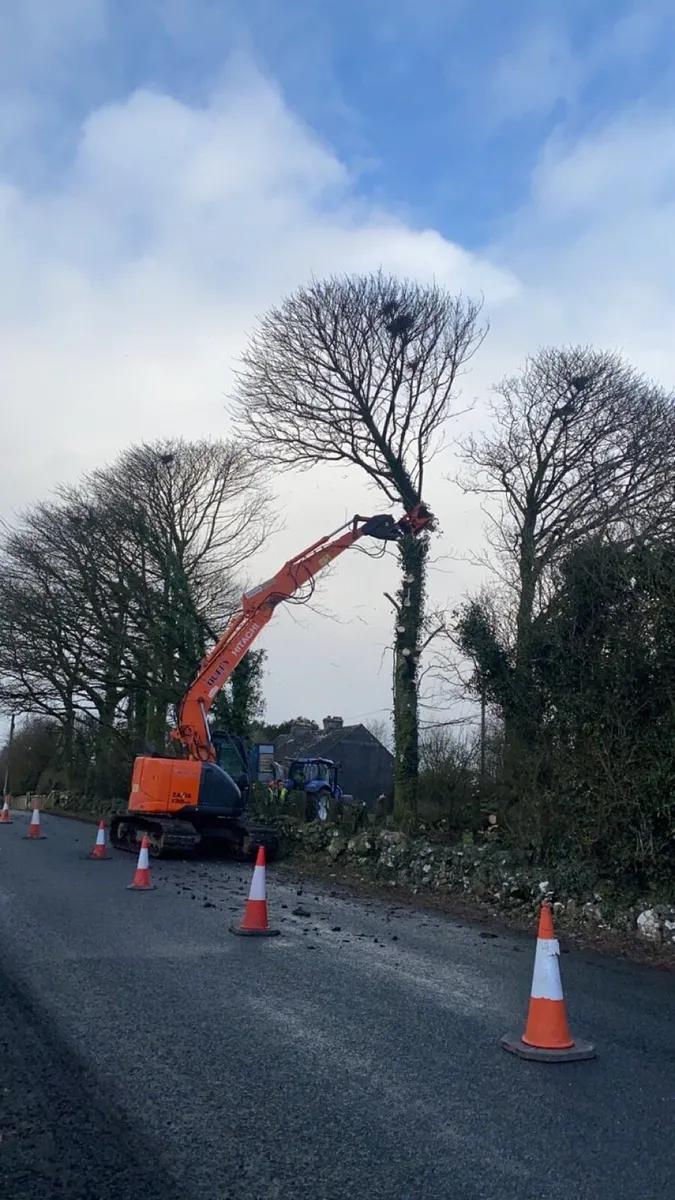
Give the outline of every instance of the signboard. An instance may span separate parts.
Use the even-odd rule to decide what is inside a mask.
[[[257,768],[257,778],[259,782],[264,783],[272,781],[274,777],[273,767],[274,757],[274,746],[271,744],[260,744],[256,746]]]

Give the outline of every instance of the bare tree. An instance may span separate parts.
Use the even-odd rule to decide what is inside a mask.
[[[561,555],[582,540],[611,533],[620,538],[647,537],[671,521],[673,486],[674,411],[672,397],[637,373],[617,355],[583,347],[544,349],[528,361],[522,374],[501,381],[492,406],[493,429],[483,437],[470,439],[461,447],[471,473],[463,482],[464,489],[498,499],[496,514],[490,511],[489,539],[501,565],[502,577],[513,587],[513,692],[522,699],[527,695],[530,666],[530,636],[534,617],[546,604],[552,568]]]
[[[231,441],[201,441],[190,443],[174,439],[130,448],[112,467],[94,473],[90,482],[96,497],[123,520],[135,545],[136,593],[146,604],[140,619],[141,637],[137,662],[138,683],[133,691],[147,725],[148,739],[158,745],[164,744],[168,706],[177,702],[208,646],[212,645],[239,601],[244,567],[276,528],[263,473],[242,444]]]
[[[51,558],[49,545],[36,529],[27,523],[22,529],[8,532],[3,548],[0,573],[0,624],[3,630],[0,645],[0,708],[15,713],[28,712],[58,721],[63,729],[66,747],[71,747],[78,708],[82,700],[80,685],[87,658],[91,626],[85,611],[71,603],[71,582],[61,569],[62,563]]]
[[[0,778],[7,778],[14,796],[31,792],[46,792],[63,785],[64,781],[55,765],[59,757],[59,744],[61,733],[59,724],[44,717],[33,716],[24,721],[0,751]]]
[[[244,445],[230,441],[185,441],[179,438],[132,447],[112,466],[92,473],[89,484],[97,498],[125,519],[131,533],[145,544],[148,567],[154,567],[156,579],[163,583],[168,569],[174,568],[174,574],[189,579],[193,598],[209,613],[215,629],[225,623],[238,596],[232,585],[248,562],[276,528],[264,475]]]
[[[393,745],[391,719],[384,718],[371,718],[364,722],[366,729],[387,749],[391,751]]]
[[[401,503],[407,511],[421,500],[426,466],[440,445],[457,378],[484,338],[479,305],[438,288],[380,275],[336,277],[300,288],[263,318],[244,356],[235,389],[235,416],[261,458],[286,467],[348,462],[359,468],[392,503]],[[395,736],[395,812],[400,819],[411,820],[416,813],[418,768],[418,723],[417,678],[423,620],[428,537],[406,539],[398,546],[403,578],[394,603],[396,611],[394,714]]]
[[[43,714],[59,721],[65,733],[65,756],[70,762],[76,723],[85,719],[94,732],[95,788],[102,793],[110,789],[122,748],[140,748],[147,740],[163,748],[170,705],[177,703],[195,669],[236,603],[244,581],[237,577],[264,539],[268,514],[267,495],[244,452],[226,443],[165,444],[132,449],[108,469],[92,473],[80,485],[60,488],[56,500],[37,504],[24,513],[19,528],[7,530],[0,560],[0,616],[4,628],[0,653],[0,707]]]

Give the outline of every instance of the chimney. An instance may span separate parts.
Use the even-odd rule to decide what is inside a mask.
[[[307,736],[313,732],[315,727],[309,719],[303,719],[302,718],[294,721],[289,732],[291,737],[296,738],[304,736]]]
[[[323,719],[323,726],[324,732],[332,732],[342,728],[344,724],[342,717],[334,716],[328,716]]]

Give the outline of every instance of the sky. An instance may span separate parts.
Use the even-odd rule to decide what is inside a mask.
[[[489,387],[542,345],[581,342],[621,350],[637,367],[675,386],[675,9],[671,0],[512,0],[343,0],[336,5],[290,0],[4,0],[0,10],[0,381],[1,427],[0,516],[12,520],[21,507],[115,456],[130,443],[162,437],[227,437],[231,371],[259,314],[313,274],[384,269],[483,297],[491,331],[462,384],[456,405],[473,410],[449,427],[449,434],[485,427]],[[395,558],[375,562],[353,553],[343,558],[321,591],[322,611],[279,612],[265,634],[267,717],[342,715],[346,721],[383,719],[390,709],[391,609],[383,593],[396,587]],[[318,470],[279,479],[278,504],[285,523],[250,569],[252,584],[357,511],[381,511],[383,504],[353,471]],[[480,547],[484,520],[477,501],[452,484],[456,463],[451,445],[434,466],[425,498],[441,520],[429,585],[433,604],[452,606],[478,581],[469,559]]]

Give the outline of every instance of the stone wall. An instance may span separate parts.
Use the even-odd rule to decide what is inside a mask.
[[[282,854],[335,866],[335,875],[351,873],[408,893],[463,894],[493,912],[532,916],[545,898],[551,901],[557,926],[564,930],[582,927],[632,934],[639,939],[675,949],[675,895],[638,898],[632,903],[583,865],[567,862],[545,871],[530,862],[527,855],[505,849],[497,840],[451,845],[372,826],[364,831],[351,831],[361,814],[346,812],[341,824],[306,824],[294,816],[275,817],[269,810],[258,815],[275,826],[281,837]],[[36,800],[42,808],[103,817],[126,809],[126,800],[95,802],[53,791],[50,795],[12,797],[12,808],[29,810]]]
[[[283,840],[289,854],[336,864],[336,872],[355,873],[393,889],[398,888],[412,893],[463,894],[496,913],[535,914],[544,898],[551,901],[557,925],[562,929],[584,926],[592,929],[621,932],[675,948],[675,896],[657,899],[644,897],[632,902],[598,879],[590,869],[582,865],[566,863],[546,871],[528,862],[527,856],[506,850],[495,841],[450,845],[409,837],[398,831],[373,828],[350,836],[331,825],[300,825],[283,821]]]
[[[56,810],[102,817],[114,813],[127,810],[127,800],[118,799],[103,801],[72,795],[66,792],[59,792],[53,791],[45,794],[29,793],[24,795],[11,797],[11,807],[19,811],[31,809],[36,802],[42,811]]]

